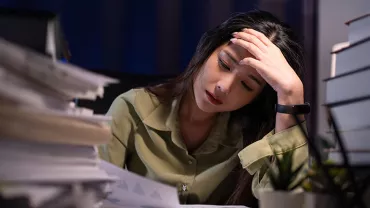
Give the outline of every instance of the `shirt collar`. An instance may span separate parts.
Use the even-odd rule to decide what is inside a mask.
[[[242,142],[242,138],[241,129],[238,124],[234,123],[232,124],[229,122],[230,118],[230,113],[224,112],[218,115],[215,125],[211,128],[210,134],[206,141],[193,153],[196,154],[204,154],[209,153],[214,151],[218,148],[218,144],[226,147],[241,148]],[[181,148],[187,150],[180,134],[178,115],[181,98],[178,98],[173,100],[171,104],[166,104],[160,103],[147,117],[143,119],[143,123],[148,126],[154,129],[161,131],[167,131],[171,132],[171,136],[172,140],[175,144]]]
[[[143,119],[143,123],[148,126],[154,129],[161,131],[170,131],[174,130],[176,122],[177,113],[179,106],[179,99],[174,99],[172,103],[171,104],[167,104],[159,103],[157,107]]]
[[[239,128],[239,125],[230,122],[230,113],[224,112],[218,115],[215,125],[212,128],[208,138],[193,154],[195,155],[202,154],[208,154],[213,152],[217,150],[220,145],[227,148],[232,148],[241,149],[242,145],[242,139],[241,128]]]

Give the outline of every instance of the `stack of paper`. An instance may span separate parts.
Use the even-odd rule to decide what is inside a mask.
[[[107,185],[116,179],[111,177],[100,167],[96,145],[106,144],[111,137],[110,130],[106,123],[111,119],[103,115],[93,115],[92,110],[76,107],[71,101],[76,98],[93,99],[103,96],[105,85],[117,82],[117,80],[86,71],[70,64],[60,63],[44,55],[0,38],[0,195],[6,198],[21,196],[27,197],[31,207],[92,207],[107,194]]]
[[[82,69],[67,63],[62,63],[55,61],[45,56],[10,43],[0,38],[0,72],[1,88],[5,87],[8,90],[2,89],[0,93],[12,101],[21,104],[27,104],[39,108],[48,108],[64,110],[68,109],[68,102],[60,102],[63,101],[69,101],[74,98],[80,98],[94,100],[98,97],[102,97],[104,93],[104,87],[109,84],[116,83],[117,80],[93,73]],[[23,96],[17,96],[13,93],[22,93]]]

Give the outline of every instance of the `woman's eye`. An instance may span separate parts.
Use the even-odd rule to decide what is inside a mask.
[[[242,81],[241,83],[245,89],[247,89],[249,91],[253,91],[253,89],[246,84],[246,83]]]
[[[230,71],[230,69],[225,62],[224,62],[220,59],[218,59],[219,65],[223,68]]]

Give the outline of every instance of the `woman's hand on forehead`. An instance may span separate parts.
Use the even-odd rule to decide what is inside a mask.
[[[247,57],[242,59],[238,64],[250,66],[256,69],[256,70],[262,77],[278,94],[282,96],[286,96],[296,91],[303,93],[303,85],[301,81],[298,76],[289,64],[280,50],[277,46],[273,43],[263,34],[259,32],[252,29],[245,29],[242,31],[233,33],[234,38],[230,40],[233,43],[240,46],[248,51],[254,57]]]

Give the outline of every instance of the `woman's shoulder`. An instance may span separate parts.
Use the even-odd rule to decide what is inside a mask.
[[[147,91],[145,88],[135,88],[130,90],[123,93],[116,97],[111,107],[110,112],[114,107],[114,111],[126,111],[131,114],[136,114],[142,119],[146,117],[157,108],[160,104],[160,103],[156,96]]]

